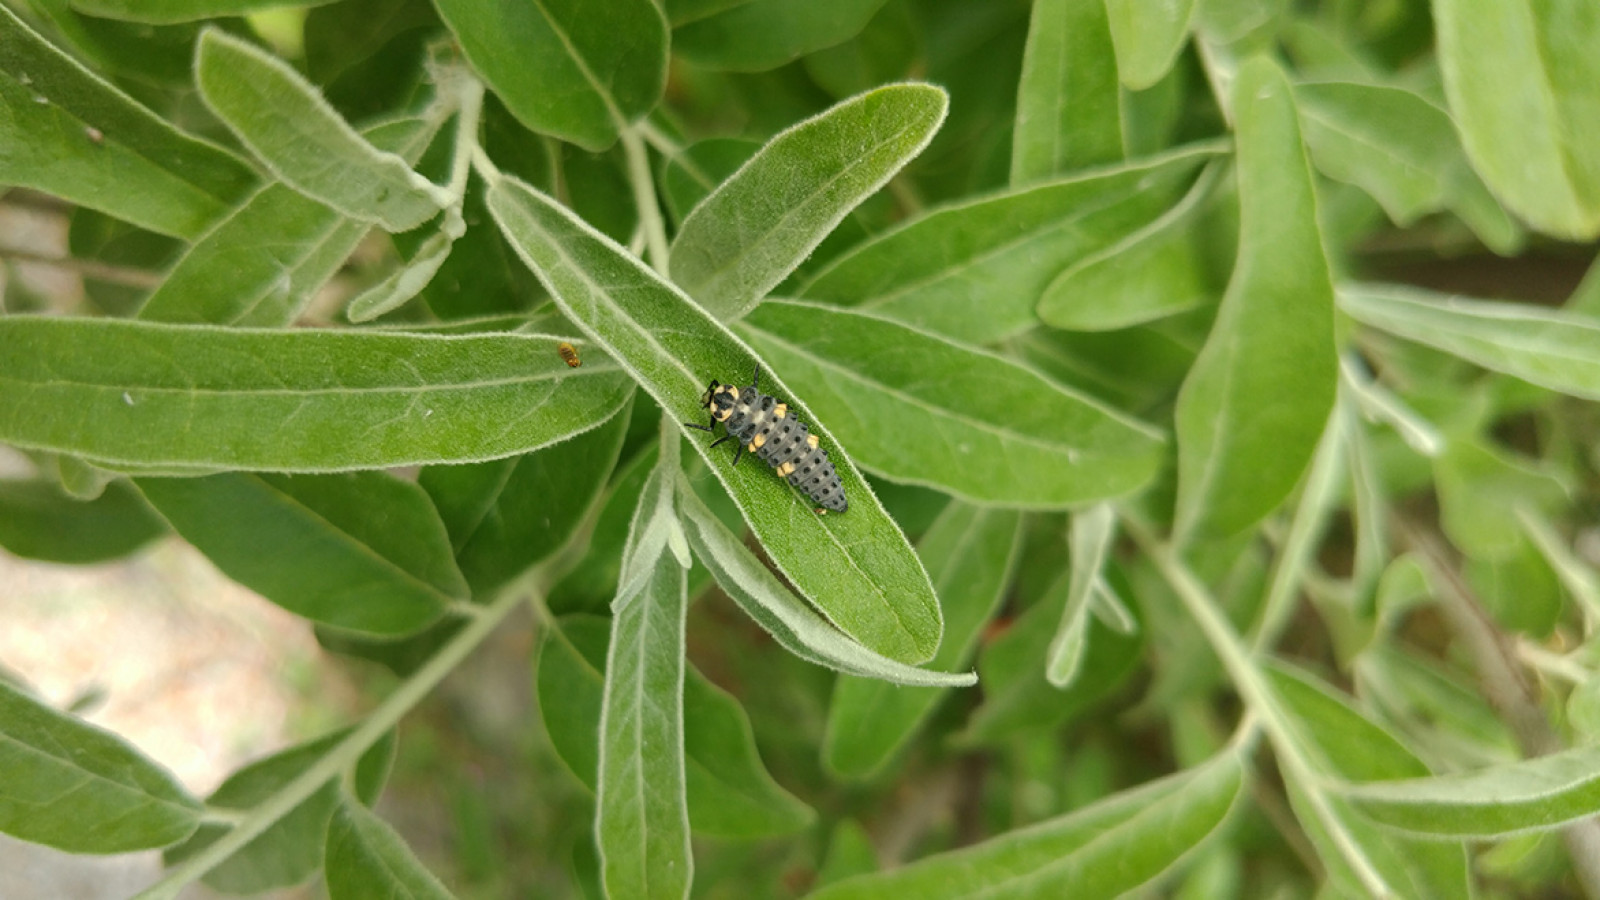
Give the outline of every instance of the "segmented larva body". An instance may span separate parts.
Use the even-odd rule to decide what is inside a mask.
[[[841,482],[827,452],[805,424],[789,412],[787,405],[758,390],[759,366],[751,385],[741,388],[712,381],[702,398],[701,405],[710,409],[711,426],[684,423],[690,427],[712,432],[720,421],[728,433],[714,442],[712,447],[732,438],[740,443],[734,461],[735,466],[745,451],[753,452],[791,484],[824,509],[845,512],[849,506]]]
[[[558,354],[566,363],[569,367],[576,368],[581,366],[581,360],[576,349],[571,343],[565,342],[559,342],[557,348]]]

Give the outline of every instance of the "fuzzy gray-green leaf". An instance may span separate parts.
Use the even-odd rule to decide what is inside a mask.
[[[73,453],[109,467],[325,471],[490,459],[536,449],[597,425],[615,412],[629,395],[629,385],[614,367],[598,360],[572,370],[557,356],[555,338],[509,334],[438,335],[325,329],[274,331],[171,325],[107,319],[12,316],[0,318],[0,379],[7,401],[0,408],[0,439],[24,447]]]
[[[810,895],[810,900],[865,900],[890,897],[915,897],[921,900],[954,900],[958,898],[1115,897],[1153,880],[1219,828],[1243,791],[1242,768],[1236,754],[1227,751],[1204,764],[1102,800],[1075,812],[1026,828],[1010,831],[975,845],[931,856],[890,871],[858,876],[840,881]]]
[[[414,171],[400,156],[374,148],[334,111],[314,88],[284,62],[251,45],[216,30],[208,30],[201,36],[196,63],[196,81],[207,104],[281,181],[351,217],[381,224],[390,231],[408,231],[439,213],[450,202],[447,193]]]
[[[1474,363],[1566,394],[1592,400],[1600,399],[1600,319],[1584,314],[1517,303],[1488,301],[1442,295],[1412,288],[1377,285],[1353,285],[1340,290],[1339,307],[1362,323],[1459,356]]]
[[[857,204],[875,191],[923,149],[942,123],[949,100],[943,90],[932,85],[902,84],[881,87],[841,103],[777,135],[688,215],[671,248],[670,273],[674,281],[714,315],[729,321],[744,314],[797,266]]]
[[[1071,263],[1114,243],[1160,216],[1187,187],[1200,165],[1219,151],[1217,145],[1196,145],[1158,157],[1042,183],[933,210],[858,247],[838,259],[801,287],[802,297],[859,306],[973,343],[988,343],[1023,331],[1037,323],[1033,309],[1049,282]]]
[[[655,0],[610,0],[602,4],[571,0],[506,3],[499,0],[438,0],[435,5],[475,70],[519,121],[529,128],[598,152],[616,142],[620,129],[650,111],[659,102],[666,80],[668,31],[665,17]]]
[[[755,354],[693,301],[550,198],[508,177],[490,187],[489,206],[507,237],[548,288],[563,312],[611,355],[678,423],[709,419],[699,401],[710,380],[742,380],[759,362]],[[926,575],[905,538],[831,436],[775,372],[763,368],[761,388],[787,400],[829,450],[851,505],[847,513],[823,517],[812,512],[812,505],[763,466],[731,467],[726,456],[709,451],[707,434],[685,430],[746,517],[772,557],[795,585],[843,630],[876,652],[902,661],[919,662],[933,656],[941,628],[936,600]],[[815,565],[822,557],[835,561],[834,566]]]
[[[1017,186],[1120,160],[1123,156],[1122,127],[1117,67],[1105,3],[1076,0],[1035,0],[1017,95],[1017,114],[1013,133],[1010,184]]]
[[[247,192],[257,177],[248,165],[227,151],[183,133],[57,49],[19,20],[9,7],[0,5],[0,184],[37,189],[164,234],[193,239]]]
[[[0,833],[74,853],[107,854],[162,847],[187,837],[197,827],[203,807],[171,775],[119,737],[50,708],[0,679]]]
[[[1160,434],[1000,356],[872,314],[816,304],[772,301],[754,310],[739,328],[769,361],[807,387],[815,409],[850,448],[861,465],[892,480],[932,486],[973,502],[1037,508],[1062,507],[1130,492],[1154,478],[1163,452]]]
[[[1269,59],[1258,57],[1242,66],[1234,86],[1241,218],[1238,259],[1215,323],[1179,394],[1176,416],[1179,454],[1176,529],[1181,537],[1234,534],[1255,523],[1285,499],[1308,464],[1334,400],[1338,372],[1333,330],[1333,291],[1316,212],[1316,203],[1290,87],[1282,72]]]

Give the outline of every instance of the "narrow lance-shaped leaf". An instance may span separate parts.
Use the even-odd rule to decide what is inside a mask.
[[[1549,389],[1590,400],[1600,399],[1600,319],[1584,313],[1541,308],[1520,303],[1486,301],[1443,295],[1405,287],[1377,285],[1353,285],[1339,291],[1339,307],[1362,323],[1458,356],[1484,367],[1514,376]]]
[[[1373,782],[1344,788],[1342,795],[1361,813],[1385,825],[1423,838],[1493,840],[1528,831],[1547,829],[1600,812],[1600,747],[1589,746],[1472,772],[1398,781]]]
[[[815,304],[774,301],[759,306],[738,328],[771,364],[808,388],[812,404],[852,450],[859,464],[892,480],[932,486],[970,501],[1033,508],[1061,507],[1131,492],[1154,478],[1163,451],[1160,434],[1001,356],[874,315]]]
[[[196,80],[206,104],[281,181],[351,217],[381,224],[390,231],[404,231],[418,226],[450,204],[448,192],[426,180],[397,155],[378,150],[362,138],[305,79],[278,58],[212,28],[201,35],[196,60]]]
[[[13,316],[0,319],[0,381],[8,401],[0,407],[0,439],[24,447],[73,453],[105,466],[321,471],[483,460],[532,450],[596,426],[620,408],[630,388],[614,367],[598,360],[573,370],[558,357],[555,338],[512,334],[434,335],[323,330],[255,331],[97,319]]]
[[[243,15],[284,6],[282,0],[72,0],[72,9],[90,16],[153,24],[190,22],[225,16]],[[334,0],[302,0],[297,5],[302,7],[326,4]]]
[[[43,480],[0,480],[0,546],[19,557],[62,563],[93,563],[125,556],[166,532],[166,527],[125,481],[110,481],[99,496],[89,501],[68,496],[59,485]]]
[[[1334,400],[1338,372],[1333,332],[1333,291],[1318,224],[1311,175],[1301,142],[1291,87],[1272,61],[1258,57],[1241,66],[1234,88],[1241,218],[1239,249],[1233,275],[1210,335],[1179,394],[1176,416],[1179,452],[1176,532],[1181,537],[1235,534],[1262,518],[1286,497],[1307,465]]]
[[[1109,504],[1100,504],[1074,515],[1069,539],[1070,555],[1070,583],[1067,599],[1056,634],[1050,645],[1046,666],[1046,678],[1057,687],[1066,687],[1076,678],[1085,653],[1089,621],[1096,589],[1104,590],[1102,570],[1115,537],[1115,512]]]
[[[623,596],[628,586],[619,587],[606,665],[606,679],[601,713],[595,833],[608,895],[658,899],[686,897],[691,883],[693,864],[686,800],[683,724],[684,617],[687,604],[685,567],[659,546],[652,555],[631,541],[627,552],[647,574],[631,598]],[[640,512],[648,512],[655,500],[648,490],[641,497]]]
[[[972,846],[927,857],[894,870],[847,878],[811,895],[811,900],[847,900],[890,897],[916,897],[922,900],[954,900],[967,897],[1014,898],[1062,896],[1115,897],[1151,881],[1200,844],[1222,824],[1242,791],[1242,769],[1236,754],[1230,750],[1204,764],[1132,790],[1125,791],[1064,816],[1010,832]]]
[[[1448,899],[1470,894],[1467,860],[1463,846],[1424,842],[1383,832],[1353,812],[1340,796],[1325,796],[1314,808],[1303,785],[1291,781],[1288,785],[1291,804],[1328,869],[1331,884],[1348,894],[1377,893],[1377,884],[1384,884],[1397,896]],[[1291,717],[1301,746],[1295,751],[1309,759],[1320,775],[1349,780],[1404,778],[1426,773],[1426,767],[1393,735],[1364,715],[1340,693],[1306,673],[1281,663],[1271,663],[1263,673],[1283,710]],[[1330,832],[1329,817],[1343,834],[1336,836]]]
[[[415,631],[440,617],[451,601],[467,599],[467,586],[451,556],[447,534],[425,493],[415,484],[376,471],[334,475],[294,476],[227,473],[201,478],[137,478],[141,492],[175,529],[230,577],[295,613],[332,626],[378,634],[397,635]]]
[[[1450,115],[1419,94],[1399,88],[1351,82],[1302,83],[1295,88],[1305,140],[1318,167],[1332,177],[1358,185],[1380,203],[1395,222],[1405,226],[1423,214],[1447,207],[1461,216],[1487,244],[1503,254],[1515,250],[1519,236],[1481,180],[1471,169]]]
[[[347,316],[352,323],[366,322],[399,308],[423,290],[434,277],[449,256],[454,241],[447,233],[440,231],[430,236],[411,259],[384,278],[351,300],[347,310]]]
[[[1013,136],[1010,182],[1013,187],[1123,158],[1122,128],[1117,66],[1105,3],[1076,0],[1034,0],[1017,99],[1017,113]]]
[[[508,177],[490,187],[489,205],[504,233],[551,292],[563,312],[628,370],[676,422],[694,422],[708,417],[698,401],[710,380],[737,380],[755,369],[759,358],[719,322],[625,251],[544,195]],[[710,452],[705,434],[691,432],[694,445],[726,488],[774,559],[796,586],[841,628],[871,649],[901,661],[925,661],[937,648],[941,627],[937,604],[925,572],[903,536],[846,457],[837,451],[831,456],[851,505],[845,514],[824,517],[811,513],[812,505],[764,467],[751,464],[735,468],[723,454]],[[840,446],[774,373],[763,369],[761,388],[785,399],[830,451]],[[815,565],[818,559],[834,560],[830,566]]]
[[[452,895],[418,859],[393,828],[353,798],[344,797],[330,820],[325,853],[325,877],[330,900],[367,900],[371,898],[406,898],[410,900],[448,900]]]
[[[173,776],[116,735],[55,710],[0,679],[0,833],[74,853],[118,853],[161,847],[187,837],[198,825],[202,809]]]
[[[1132,90],[1143,90],[1157,83],[1167,74],[1188,36],[1189,27],[1195,6],[1195,0],[1105,0],[1111,33],[1115,49],[1119,77],[1123,85]]]
[[[1121,239],[1158,217],[1187,186],[1198,168],[1220,150],[1217,145],[1195,145],[1154,158],[1043,183],[934,210],[876,238],[837,259],[800,288],[803,297],[861,306],[971,343],[991,343],[1037,324],[1033,309],[1046,286],[1066,266]]]
[[[749,720],[736,700],[689,666],[684,683],[685,778],[690,826],[696,834],[734,838],[746,838],[794,833],[808,826],[815,814],[775,782],[760,761]],[[593,790],[598,772],[598,735],[610,622],[597,616],[581,615],[561,618],[558,628],[548,630],[540,651],[537,678],[540,711],[553,746],[578,779]]]
[[[885,0],[814,0],[798,4],[784,0],[713,0],[709,3],[673,2],[668,4],[672,9],[674,53],[701,66],[745,72],[762,71],[778,67],[811,52],[839,44],[858,33],[883,4]]]
[[[1445,92],[1467,152],[1477,170],[1508,208],[1544,232],[1572,240],[1592,238],[1600,226],[1600,151],[1596,147],[1593,109],[1599,92],[1592,49],[1600,33],[1600,20],[1556,12],[1583,4],[1552,3],[1536,6],[1516,0],[1433,0],[1432,9]]]
[[[0,148],[0,183],[40,190],[158,232],[192,240],[247,192],[257,177],[249,166],[229,152],[181,132],[47,42],[6,7],[0,5]]]
[[[753,553],[699,499],[685,481],[679,483],[679,501],[686,535],[697,559],[710,570],[722,589],[786,650],[807,661],[848,674],[883,680],[899,685],[956,687],[976,684],[976,676],[970,673],[950,673],[916,668],[878,654],[837,629],[779,581]]]
[[[457,39],[466,58],[512,114],[527,127],[598,152],[616,142],[620,129],[650,111],[659,100],[666,82],[668,30],[664,14],[655,0],[612,0],[600,5],[574,0],[545,0],[535,3],[504,3],[499,0],[437,0],[435,5]]]
[[[349,217],[277,181],[258,190],[191,245],[140,309],[137,317],[150,321],[279,327],[291,324],[314,295],[340,268],[372,225]],[[380,149],[394,152],[413,163],[436,134],[439,123],[434,119],[394,119],[363,131],[362,135]]]
[[[930,665],[940,669],[966,668],[984,629],[1007,591],[1021,543],[1023,518],[1015,511],[981,509],[952,501],[917,545],[938,591],[946,623],[946,636]],[[835,682],[822,757],[831,770],[849,776],[867,776],[881,769],[914,736],[949,690],[944,688],[901,686],[885,680],[846,676]]]
[[[1090,331],[1116,330],[1184,311],[1212,299],[1221,290],[1220,279],[1209,270],[1199,233],[1206,223],[1202,215],[1213,199],[1223,169],[1220,162],[1210,165],[1181,201],[1156,219],[1117,242],[1072,264],[1049,284],[1036,307],[1040,320],[1058,329]]]
[[[800,264],[858,203],[877,190],[927,145],[943,120],[949,101],[944,91],[932,85],[902,84],[881,87],[845,101],[777,135],[688,215],[672,246],[669,271],[674,281],[716,317],[729,321],[744,314]]]

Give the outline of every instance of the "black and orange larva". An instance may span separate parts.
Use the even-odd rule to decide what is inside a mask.
[[[848,509],[848,502],[840,480],[826,450],[820,447],[818,437],[810,433],[808,426],[789,413],[788,405],[758,391],[760,369],[758,364],[751,384],[743,388],[711,381],[701,400],[701,405],[710,410],[711,424],[683,423],[688,427],[714,433],[717,422],[724,423],[727,433],[712,443],[713,447],[729,439],[738,440],[739,446],[734,458],[735,466],[746,450],[756,454],[807,496],[825,509],[843,512]]]
[[[566,362],[569,367],[576,368],[581,366],[581,360],[576,349],[571,343],[565,342],[559,342],[557,348],[559,356]]]

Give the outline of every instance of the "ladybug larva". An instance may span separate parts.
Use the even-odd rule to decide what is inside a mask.
[[[727,433],[712,443],[712,448],[731,438],[740,442],[734,458],[735,466],[747,449],[771,466],[792,485],[822,507],[816,511],[847,511],[848,503],[840,480],[826,450],[820,447],[818,437],[810,433],[808,427],[789,412],[787,405],[759,392],[759,368],[758,364],[751,384],[743,389],[713,380],[702,397],[701,406],[710,410],[711,424],[683,423],[688,427],[714,433],[717,422],[724,423]]]

